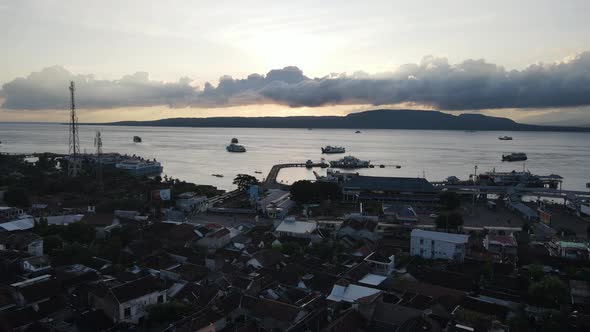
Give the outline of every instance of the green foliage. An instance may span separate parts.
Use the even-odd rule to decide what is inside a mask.
[[[239,174],[233,179],[233,184],[237,186],[239,190],[244,191],[251,185],[260,183],[256,177],[246,174]]]
[[[281,249],[282,253],[286,255],[293,256],[302,255],[303,251],[302,247],[296,242],[285,242],[284,244],[283,242]]]
[[[92,262],[92,258],[95,254],[91,249],[78,243],[72,243],[74,244],[65,245],[62,250],[55,250],[52,259],[52,264],[55,264],[55,266],[75,264],[84,264],[88,265]]]
[[[456,230],[463,225],[463,218],[461,214],[457,212],[449,212],[451,213],[443,214],[439,215],[436,220],[436,227],[439,229],[449,230],[450,229]]]
[[[178,320],[191,313],[191,306],[189,305],[177,302],[172,302],[150,306],[148,310],[149,314],[149,321],[159,323],[172,322]]]
[[[47,254],[51,254],[54,250],[59,249],[62,247],[63,242],[60,236],[56,235],[51,235],[43,237],[43,242],[44,252]]]
[[[458,194],[454,192],[452,192],[444,191],[439,194],[439,198],[442,205],[448,210],[454,210],[461,206],[461,200]]]
[[[95,238],[95,230],[93,226],[89,225],[79,222],[76,222],[66,225],[62,233],[62,238],[66,241],[70,243],[74,243],[75,242],[85,244],[92,242]]]
[[[292,199],[299,204],[318,203],[330,199],[338,199],[340,196],[340,187],[335,183],[319,181],[313,182],[306,180],[301,180],[293,183],[290,190]]]
[[[11,206],[22,207],[28,207],[31,205],[28,191],[23,188],[19,187],[15,187],[7,190],[4,195],[4,200],[7,204]]]
[[[528,279],[536,282],[539,281],[545,276],[545,272],[543,270],[543,266],[538,264],[532,264],[528,266]]]
[[[343,249],[341,244],[337,243],[332,243],[324,241],[324,242],[315,243],[308,249],[308,253],[318,257],[324,261],[330,261],[340,253]]]
[[[561,304],[566,303],[568,296],[567,286],[558,278],[553,276],[546,276],[541,281],[533,283],[529,287],[528,292],[531,302],[536,305],[546,307],[557,307]]]

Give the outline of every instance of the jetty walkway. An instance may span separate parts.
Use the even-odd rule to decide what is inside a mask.
[[[269,172],[263,184],[264,189],[280,189],[280,188],[284,189],[289,186],[283,184],[277,183],[276,179],[281,169],[285,168],[304,167],[311,168],[318,167],[325,168],[329,166],[326,162],[321,162],[315,163],[310,164],[306,163],[287,163],[274,165]]]

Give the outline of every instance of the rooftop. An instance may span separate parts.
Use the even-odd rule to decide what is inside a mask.
[[[427,231],[419,229],[413,229],[411,233],[411,237],[419,237],[434,240],[447,242],[456,243],[460,244],[467,243],[470,235],[460,234],[456,234],[441,232]]]
[[[359,176],[358,176],[353,177],[343,185],[344,188],[349,189],[357,188],[362,190],[379,191],[395,191],[433,193],[438,191],[425,178],[390,177]]]
[[[364,302],[371,302],[375,297],[381,293],[381,291],[377,289],[361,286],[352,284],[346,285],[348,286],[341,285],[337,282],[334,286],[330,295],[326,299],[331,301],[338,302],[347,302],[351,303]]]
[[[284,220],[276,229],[277,232],[293,233],[302,234],[309,234],[316,230],[318,224],[314,222],[298,221],[288,220]]]
[[[516,240],[513,236],[509,235],[494,235],[488,234],[487,237],[490,244],[496,244],[504,246],[517,246],[517,244]]]

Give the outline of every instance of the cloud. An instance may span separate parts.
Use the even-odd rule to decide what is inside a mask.
[[[561,62],[531,65],[522,70],[507,71],[503,67],[480,60],[467,60],[457,64],[450,64],[447,59],[429,56],[422,59],[421,63],[403,65],[393,72],[373,75],[361,72],[351,74],[335,73],[319,78],[309,78],[297,67],[270,70],[266,75],[252,74],[244,79],[235,79],[229,76],[221,76],[217,87],[207,82],[201,90],[192,86],[189,78],[183,78],[173,84],[150,80],[147,73],[138,73],[126,76],[117,81],[97,80],[91,75],[74,75],[61,67],[52,67],[5,84],[0,92],[4,99],[3,107],[9,109],[56,109],[68,107],[67,81],[74,80],[78,86],[77,95],[80,108],[105,108],[166,105],[173,107],[221,107],[260,104],[279,104],[294,107],[314,107],[334,105],[384,105],[404,103],[422,104],[443,110],[480,110],[484,109],[577,107],[590,105],[590,52],[584,52]]]

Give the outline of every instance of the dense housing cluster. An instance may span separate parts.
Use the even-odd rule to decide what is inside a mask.
[[[21,173],[19,182],[2,180],[0,191],[0,331],[450,331],[587,331],[590,327],[590,251],[588,247],[588,217],[580,203],[564,205],[548,201],[529,201],[516,189],[501,193],[493,190],[494,183],[485,183],[495,194],[469,191],[458,184],[433,184],[422,178],[389,178],[334,173],[318,181],[268,188],[245,174],[235,178],[240,190],[224,193],[170,179],[147,179],[118,174],[119,180],[107,184],[102,195],[80,188],[56,189],[54,184],[38,188],[26,185],[31,178],[53,173],[59,182],[59,171],[47,164],[27,165],[3,158],[2,168]],[[92,185],[93,177],[87,176],[87,185]]]

